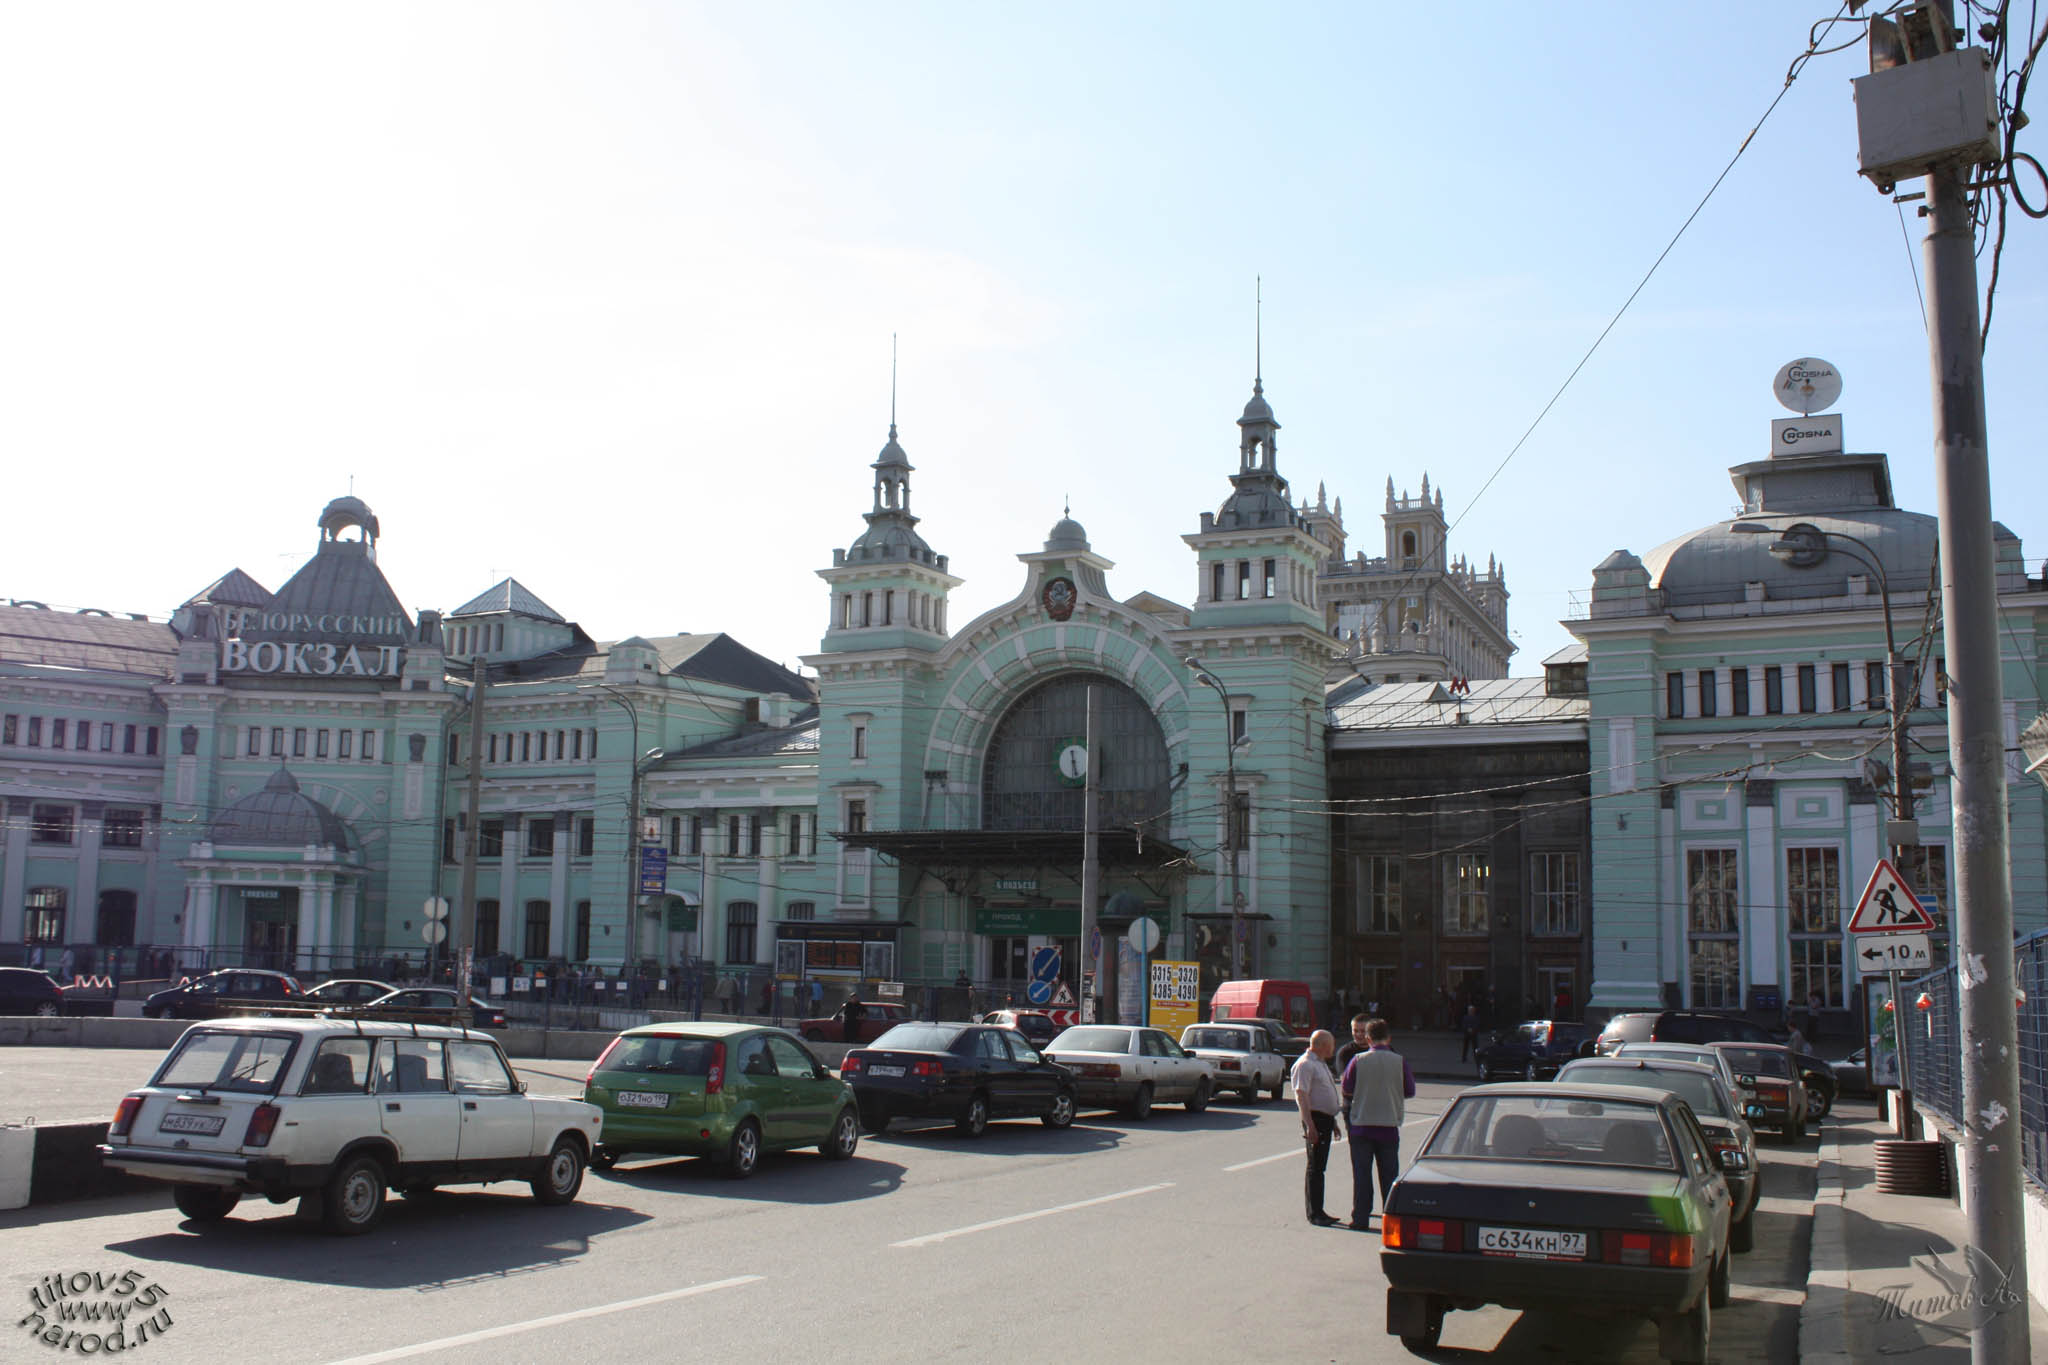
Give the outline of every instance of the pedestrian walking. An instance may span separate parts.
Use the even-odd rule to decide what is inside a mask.
[[[1470,1059],[1478,1050],[1478,1036],[1480,1029],[1480,1014],[1476,1005],[1468,1003],[1460,1022],[1461,1036],[1461,1063]]]
[[[1339,1135],[1338,1117],[1342,1102],[1329,1066],[1335,1051],[1335,1038],[1328,1030],[1318,1030],[1311,1034],[1309,1049],[1296,1060],[1290,1073],[1308,1155],[1304,1190],[1307,1221],[1317,1227],[1335,1226],[1339,1221],[1325,1211],[1324,1204],[1327,1165],[1331,1144]]]
[[[736,1003],[739,993],[737,982],[729,973],[718,981],[717,994],[720,1005],[720,1012],[729,1016],[737,1013]]]
[[[859,1029],[864,1012],[863,1007],[857,996],[857,992],[850,991],[839,1012],[839,1018],[842,1034],[842,1042],[849,1044],[856,1044],[860,1042]]]
[[[1408,1063],[1390,1048],[1391,1028],[1384,1019],[1373,1019],[1367,1026],[1368,1049],[1354,1057],[1344,1071],[1340,1088],[1346,1102],[1353,1174],[1353,1208],[1349,1227],[1359,1231],[1368,1231],[1374,1205],[1372,1179],[1376,1169],[1382,1206],[1398,1175],[1398,1147],[1405,1110],[1405,1099],[1415,1095],[1415,1081]]]
[[[1368,1049],[1367,1027],[1376,1016],[1366,1013],[1354,1014],[1350,1022],[1350,1040],[1335,1052],[1332,1067],[1332,1076],[1342,1074],[1354,1057]]]
[[[1821,1016],[1826,1003],[1820,992],[1816,990],[1810,993],[1808,999],[1808,1022],[1806,1032],[1811,1042],[1817,1043],[1821,1036]]]

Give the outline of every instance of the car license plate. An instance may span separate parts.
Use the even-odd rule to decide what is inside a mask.
[[[1538,1259],[1585,1259],[1587,1240],[1584,1232],[1518,1228],[1482,1227],[1479,1232],[1479,1249],[1486,1254]]]
[[[160,1131],[185,1133],[212,1136],[220,1134],[224,1127],[225,1115],[217,1114],[210,1115],[172,1112],[162,1116],[159,1127]]]
[[[877,1076],[900,1077],[906,1074],[904,1066],[882,1065],[876,1065],[869,1068],[870,1073]]]
[[[617,1094],[618,1103],[625,1107],[648,1108],[667,1108],[671,1097],[664,1093],[622,1091]]]

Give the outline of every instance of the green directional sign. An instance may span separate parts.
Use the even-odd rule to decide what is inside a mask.
[[[976,933],[1008,936],[1039,935],[1061,937],[1077,936],[1080,931],[1080,908],[982,906],[975,909]]]

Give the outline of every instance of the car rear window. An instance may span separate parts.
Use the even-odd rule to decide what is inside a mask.
[[[652,1072],[693,1076],[708,1075],[718,1043],[714,1040],[673,1035],[628,1035],[620,1038],[602,1061],[602,1070]]]
[[[194,1029],[186,1033],[160,1069],[153,1083],[165,1087],[198,1087],[240,1093],[272,1093],[276,1088],[298,1043],[295,1036]]]
[[[962,1031],[959,1027],[948,1027],[925,1023],[910,1023],[897,1025],[882,1033],[869,1047],[873,1048],[944,1052],[951,1049]]]
[[[1423,1158],[1468,1158],[1674,1170],[1678,1167],[1660,1112],[1654,1104],[1608,1099],[1513,1095],[1487,1096],[1462,1096],[1439,1125],[1421,1154]]]
[[[1244,1030],[1207,1027],[1189,1029],[1182,1041],[1184,1047],[1236,1050],[1250,1050],[1252,1040]]]
[[[1130,1033],[1122,1029],[1083,1027],[1070,1028],[1056,1038],[1051,1046],[1058,1051],[1088,1051],[1122,1053],[1130,1051]]]
[[[1722,1092],[1712,1076],[1676,1068],[1602,1066],[1574,1063],[1566,1066],[1558,1079],[1594,1084],[1628,1085],[1670,1091],[1686,1101],[1698,1116],[1720,1118],[1729,1117],[1721,1099]]]
[[[1780,1077],[1789,1077],[1791,1073],[1788,1054],[1762,1048],[1732,1047],[1722,1047],[1722,1051],[1733,1070],[1739,1073],[1757,1073]]]

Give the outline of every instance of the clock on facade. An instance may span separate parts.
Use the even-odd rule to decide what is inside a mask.
[[[1056,766],[1062,780],[1069,785],[1079,786],[1086,784],[1088,768],[1088,752],[1084,742],[1077,740],[1070,740],[1063,744],[1057,752]]]

